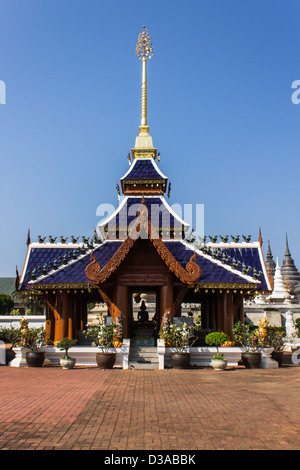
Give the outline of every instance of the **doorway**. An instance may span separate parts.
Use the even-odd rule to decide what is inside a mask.
[[[160,323],[160,311],[158,290],[154,288],[150,289],[143,287],[140,288],[134,287],[129,290],[129,331],[132,345],[136,346],[147,347],[156,346]]]

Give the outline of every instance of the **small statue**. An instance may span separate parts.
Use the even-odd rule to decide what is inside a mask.
[[[147,311],[146,308],[145,302],[146,301],[142,300],[140,309],[138,313],[138,321],[141,321],[143,323],[148,321],[149,320],[149,316]]]
[[[164,312],[162,320],[162,325],[165,326],[170,326],[171,322],[171,313],[169,309],[168,309]]]
[[[116,338],[118,341],[122,342],[123,338],[123,330],[124,318],[121,312],[120,312],[117,317],[116,320],[116,332],[117,330]]]
[[[286,330],[286,336],[288,341],[290,342],[294,342],[298,337],[298,330],[295,326],[294,320],[293,319],[293,315],[291,311],[287,311],[286,314],[286,322],[285,326]]]

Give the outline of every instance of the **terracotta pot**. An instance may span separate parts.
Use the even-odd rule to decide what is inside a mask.
[[[39,351],[37,352],[31,351],[27,352],[26,353],[26,362],[29,368],[30,367],[42,367],[45,359],[45,352]]]
[[[244,352],[241,354],[241,358],[244,366],[248,369],[258,368],[260,367],[261,359],[261,353],[257,351],[255,352]]]
[[[281,367],[283,362],[283,351],[273,351],[271,355],[272,359],[276,360],[278,362],[278,366]]]
[[[114,352],[100,352],[96,353],[96,361],[99,368],[104,369],[112,369],[115,363],[116,359],[116,353]]]
[[[171,352],[171,362],[174,369],[186,369],[190,367],[190,352]]]

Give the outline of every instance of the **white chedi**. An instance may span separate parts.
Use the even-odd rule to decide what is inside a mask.
[[[280,266],[279,263],[278,258],[277,256],[277,261],[274,278],[274,287],[272,293],[268,298],[268,300],[273,301],[282,301],[282,302],[288,299],[289,298],[289,294],[285,288]]]

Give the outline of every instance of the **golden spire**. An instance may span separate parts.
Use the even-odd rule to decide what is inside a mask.
[[[138,42],[136,45],[136,56],[141,60],[145,60],[150,59],[153,55],[153,47],[151,42],[150,41],[150,36],[147,30],[146,26],[143,26],[143,29],[138,38]]]
[[[141,124],[139,128],[140,133],[136,140],[135,146],[132,150],[132,154],[133,158],[156,158],[156,149],[153,147],[152,138],[149,134],[149,127],[147,121],[147,72],[146,67],[147,59],[150,59],[153,55],[153,47],[146,26],[143,26],[142,32],[139,34],[138,41],[136,45],[136,55],[142,62],[142,88],[141,111]]]

